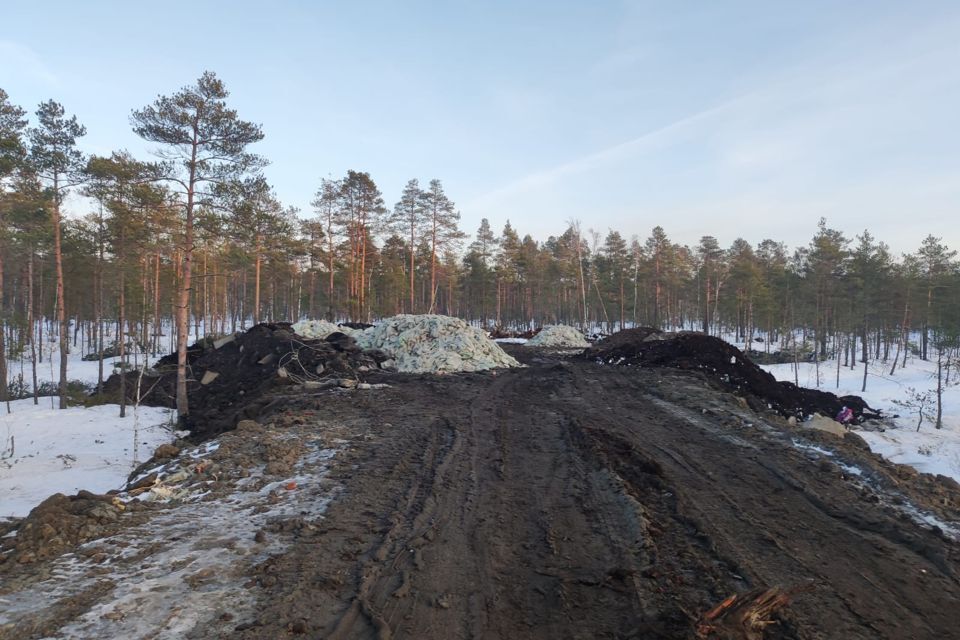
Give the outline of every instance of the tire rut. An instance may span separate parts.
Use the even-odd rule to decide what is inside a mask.
[[[909,589],[900,588],[891,565],[913,567],[945,593],[958,593],[958,585],[948,569],[951,562],[922,553],[927,547],[942,548],[944,541],[917,542],[934,536],[885,515],[876,505],[865,503],[855,490],[824,479],[815,464],[778,443],[768,443],[762,438],[751,439],[749,447],[740,447],[712,423],[704,427],[701,420],[681,420],[627,376],[615,374],[618,391],[625,396],[621,411],[595,419],[594,431],[619,433],[643,451],[644,466],[651,459],[662,466],[667,484],[677,496],[680,512],[695,525],[686,530],[697,538],[709,534],[707,563],[711,557],[731,558],[731,569],[744,576],[750,585],[795,584],[811,580],[817,585],[815,594],[801,599],[790,611],[788,628],[805,629],[798,637],[818,637],[816,629],[826,610],[834,610],[832,637],[867,638],[935,637],[951,626],[949,614],[932,607]],[[595,382],[579,371],[570,381],[566,397],[597,392]],[[870,520],[886,523],[879,531],[862,530],[858,525]],[[893,582],[881,594],[874,594],[877,582]],[[876,550],[864,559],[860,548]],[[923,618],[911,614],[926,609]],[[626,460],[620,468],[632,466]]]
[[[956,572],[957,545],[892,514],[791,445],[789,436],[754,414],[723,412],[728,400],[693,375],[626,370],[546,359],[527,368],[484,375],[398,377],[390,390],[352,402],[338,400],[321,408],[327,421],[338,421],[358,436],[330,476],[345,486],[337,502],[331,505],[315,539],[307,540],[272,563],[281,583],[261,592],[264,613],[257,625],[234,637],[297,638],[290,621],[303,618],[307,633],[324,638],[694,638],[702,614],[730,595],[765,586],[815,586],[779,614],[764,638],[949,638],[955,627],[947,602],[960,596]]]

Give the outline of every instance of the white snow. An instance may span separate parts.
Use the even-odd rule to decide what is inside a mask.
[[[909,465],[924,473],[941,474],[960,481],[960,386],[952,384],[943,393],[943,428],[938,430],[928,418],[935,409],[925,411],[925,419],[917,433],[917,413],[896,405],[893,400],[906,400],[910,388],[923,392],[936,389],[936,362],[909,357],[905,368],[897,367],[893,377],[889,375],[891,363],[872,363],[868,366],[867,389],[862,393],[863,366],[860,362],[855,370],[840,366],[839,386],[837,386],[837,360],[820,362],[820,388],[841,395],[860,395],[871,407],[889,415],[899,414],[899,418],[891,419],[884,432],[858,430],[857,434],[865,439],[873,451],[896,463]],[[800,386],[817,388],[817,367],[812,363],[801,363],[796,374]],[[779,380],[794,381],[793,364],[762,366]],[[951,384],[956,378],[955,372],[951,377]]]
[[[99,494],[121,487],[135,466],[152,455],[153,450],[160,444],[171,441],[170,410],[151,407],[127,408],[127,418],[119,418],[119,405],[102,405],[88,408],[72,407],[65,410],[51,409],[47,398],[42,398],[38,407],[29,399],[11,402],[12,413],[0,413],[0,518],[25,516],[35,506],[54,493],[74,494],[82,488]]]

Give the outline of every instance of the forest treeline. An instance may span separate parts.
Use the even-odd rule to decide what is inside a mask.
[[[248,150],[265,134],[227,106],[228,93],[219,78],[208,71],[195,83],[131,113],[133,131],[157,147],[154,158],[136,158],[121,149],[108,156],[83,156],[76,145],[86,129],[56,101],[43,102],[32,117],[0,88],[0,374],[12,357],[43,358],[38,345],[53,338],[63,353],[79,340],[94,351],[108,347],[104,327],[121,328],[128,341],[154,353],[178,350],[184,386],[187,326],[208,334],[230,333],[260,321],[294,320],[304,317],[367,321],[400,313],[445,313],[494,327],[518,328],[563,323],[612,331],[631,325],[692,329],[733,336],[747,348],[806,350],[818,359],[842,353],[849,363],[882,360],[894,363],[911,349],[926,360],[932,345],[956,349],[960,328],[960,272],[955,251],[931,234],[912,253],[896,256],[867,230],[852,237],[821,220],[809,241],[795,248],[770,238],[754,245],[740,238],[725,248],[707,234],[694,247],[675,243],[659,225],[645,238],[592,229],[570,220],[562,234],[537,241],[509,222],[498,232],[485,220],[469,237],[460,226],[460,214],[440,179],[410,180],[391,206],[367,171],[319,180],[311,212],[283,205],[262,172],[268,161]],[[67,197],[86,208],[83,216],[62,215]],[[67,371],[63,368],[60,389],[65,407]],[[184,393],[181,414],[188,412]]]

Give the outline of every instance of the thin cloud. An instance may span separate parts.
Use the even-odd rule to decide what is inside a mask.
[[[615,167],[638,166],[643,156],[652,161],[655,152],[687,144],[682,153],[692,153],[684,169],[691,176],[702,175],[697,195],[676,193],[674,203],[678,207],[716,211],[714,206],[690,207],[689,197],[720,201],[740,191],[740,203],[750,201],[749,195],[764,187],[785,193],[805,187],[808,205],[821,198],[829,209],[830,193],[868,178],[893,164],[895,159],[858,158],[861,149],[868,154],[893,137],[886,135],[877,139],[875,132],[899,123],[908,124],[916,102],[938,94],[943,74],[957,58],[958,50],[945,36],[950,30],[939,24],[894,42],[887,42],[883,48],[851,52],[842,44],[839,51],[819,51],[802,63],[783,68],[753,81],[747,92],[617,144],[529,174],[474,198],[464,209],[499,210],[508,216],[528,203],[532,194],[548,194],[560,198],[558,215],[562,215],[574,177]],[[833,173],[823,176],[823,169],[842,161],[868,175]],[[927,141],[902,135],[908,151],[925,154]],[[638,211],[651,202],[652,192],[646,191],[642,203],[634,198],[629,206]],[[867,192],[859,191],[861,209],[872,200]],[[928,106],[923,109],[933,120],[941,115]],[[661,177],[680,179],[672,167]],[[658,209],[671,208],[667,202],[657,202]],[[856,207],[857,203],[845,197],[845,204]]]
[[[618,159],[642,151],[647,151],[681,136],[694,126],[710,118],[735,108],[750,96],[744,95],[690,115],[642,134],[636,137],[550,168],[527,175],[520,179],[475,198],[470,206],[481,206],[486,203],[508,196],[524,192],[532,188],[538,188],[551,185],[562,178],[586,172]]]

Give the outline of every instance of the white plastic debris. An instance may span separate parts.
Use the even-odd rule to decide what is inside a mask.
[[[480,330],[459,319],[441,315],[413,315],[405,314],[388,318],[375,326],[353,334],[359,346],[365,349],[380,349],[390,356],[396,369],[402,372],[424,373],[471,372],[503,367],[520,367],[520,363],[506,353]]]
[[[335,332],[340,332],[349,335],[353,335],[358,332],[348,327],[342,327],[325,320],[303,320],[292,325],[293,332],[305,338],[316,339],[324,339],[331,334]]]
[[[572,327],[564,325],[555,325],[545,327],[542,331],[525,343],[529,346],[560,348],[584,348],[589,346],[589,343],[579,331]]]

